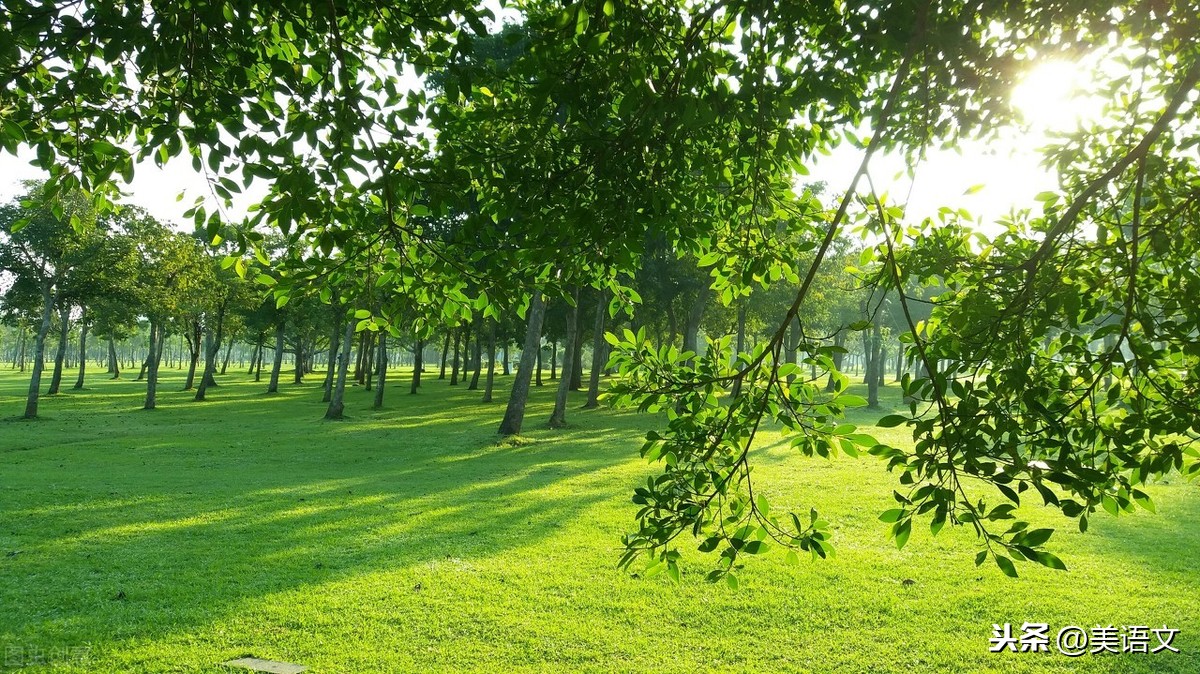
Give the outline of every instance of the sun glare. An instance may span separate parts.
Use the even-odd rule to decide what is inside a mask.
[[[1083,119],[1093,112],[1091,104],[1082,95],[1087,76],[1085,69],[1076,64],[1064,61],[1050,61],[1033,68],[1012,91],[1012,102],[1023,117],[1036,131],[1055,131],[1073,128]]]

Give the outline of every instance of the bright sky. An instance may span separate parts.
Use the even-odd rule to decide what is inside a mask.
[[[1040,166],[1036,149],[1045,142],[1046,132],[1073,127],[1091,106],[1072,98],[1079,85],[1079,69],[1070,64],[1049,62],[1035,69],[1013,93],[1015,102],[1032,126],[1029,133],[1000,145],[964,144],[960,152],[934,152],[918,168],[913,186],[903,174],[905,166],[901,157],[883,156],[874,159],[871,174],[877,188],[889,192],[892,201],[902,201],[909,194],[908,215],[913,221],[934,213],[940,206],[963,207],[988,224],[1015,206],[1030,207],[1036,194],[1055,187],[1055,177]],[[143,207],[160,219],[182,229],[192,229],[181,216],[198,195],[206,195],[215,204],[204,179],[192,170],[190,158],[176,158],[160,169],[151,160],[138,165],[132,185],[124,187],[130,202]],[[814,163],[809,180],[825,180],[835,194],[847,188],[861,158],[861,151],[844,148]],[[0,200],[7,200],[21,191],[20,181],[45,177],[28,163],[33,153],[27,152],[17,157],[0,153]],[[238,218],[249,204],[266,193],[252,184],[249,196],[239,201],[228,215]],[[981,184],[983,189],[968,195],[968,189]],[[187,193],[182,201],[175,200],[180,191]]]

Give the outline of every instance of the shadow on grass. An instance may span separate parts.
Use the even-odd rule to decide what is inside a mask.
[[[438,559],[483,557],[540,543],[612,490],[610,485],[595,485],[585,476],[624,459],[628,441],[604,442],[615,435],[637,437],[637,432],[611,414],[573,412],[574,428],[553,435],[539,430],[549,416],[551,388],[534,391],[525,426],[533,444],[514,446],[499,443],[495,431],[504,403],[466,406],[483,393],[431,380],[420,396],[407,396],[407,380],[389,387],[385,410],[370,410],[371,395],[358,387],[347,392],[348,423],[324,423],[320,384],[282,385],[280,396],[261,397],[263,384],[228,375],[208,402],[183,404],[171,385],[179,373],[167,373],[159,415],[129,409],[145,383],[119,380],[97,384],[97,390],[55,398],[44,423],[0,429],[0,446],[19,445],[31,451],[5,454],[0,504],[0,605],[7,607],[0,643],[72,642],[84,635],[112,635],[105,648],[116,648],[120,639],[145,640],[172,634],[188,634],[274,592],[329,583],[384,570],[416,574],[421,566]],[[508,391],[497,389],[496,401],[504,401]]]

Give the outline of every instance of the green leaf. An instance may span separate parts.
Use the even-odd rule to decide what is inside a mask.
[[[354,312],[354,319],[363,319],[368,318],[372,315],[371,311],[364,309],[359,309]]]
[[[995,556],[995,561],[1003,573],[1008,576],[1013,578],[1017,578],[1018,574],[1012,561],[1007,557],[997,554]]]
[[[909,418],[902,415],[896,414],[891,414],[885,416],[878,421],[876,425],[883,428],[888,428],[897,426],[902,424]]]
[[[904,514],[904,510],[899,508],[886,510],[878,517],[879,521],[887,523],[893,523],[899,521]]]
[[[1033,558],[1037,562],[1047,567],[1065,571],[1067,568],[1061,559],[1051,553],[1043,551],[1038,551]]]
[[[911,532],[911,518],[897,524],[896,539],[897,548],[901,550],[909,539]]]

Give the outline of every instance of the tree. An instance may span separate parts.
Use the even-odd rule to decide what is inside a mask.
[[[686,307],[667,306],[684,327],[685,351],[650,348],[643,324],[613,341],[625,378],[613,392],[618,403],[674,410],[675,418],[643,448],[665,471],[638,493],[639,529],[628,537],[625,565],[644,555],[678,576],[677,539],[688,532],[719,558],[712,579],[734,578],[740,555],[761,552],[760,526],[780,546],[826,555],[829,529],[816,514],[781,526],[752,491],[750,446],[763,419],[781,422],[805,454],[871,451],[899,471],[904,492],[886,516],[902,546],[917,516],[973,526],[981,543],[981,557],[1014,574],[1013,558],[1061,567],[1040,530],[992,531],[1012,507],[962,499],[961,479],[976,478],[991,497],[1012,501],[1030,488],[1081,524],[1098,508],[1115,512],[1145,501],[1141,481],[1184,464],[1196,432],[1195,206],[1194,91],[1200,79],[1196,13],[1185,3],[1076,0],[1002,3],[908,0],[874,3],[524,3],[523,45],[498,68],[457,67],[485,29],[486,12],[458,0],[390,7],[354,0],[325,8],[294,2],[142,7],[101,0],[74,7],[17,4],[0,20],[9,39],[0,50],[0,139],[6,148],[30,144],[55,190],[106,188],[114,174],[128,180],[135,155],[165,159],[187,152],[211,173],[214,192],[225,197],[240,187],[233,177],[268,181],[270,193],[235,240],[245,250],[260,247],[259,225],[272,225],[323,252],[385,241],[397,254],[389,291],[423,306],[448,306],[446,326],[532,296],[522,371],[529,374],[545,301],[633,273],[657,241],[707,274]],[[1095,128],[1062,138],[1047,154],[1063,183],[1035,212],[1013,218],[997,241],[981,246],[961,223],[912,223],[866,181],[873,156],[889,148],[916,158],[932,147],[991,135],[1013,115],[1006,98],[1024,63],[1089,51],[1124,61],[1136,78],[1096,68],[1098,94],[1115,104]],[[903,383],[917,408],[883,423],[911,425],[916,448],[902,451],[848,429],[840,414],[859,400],[797,375],[786,349],[832,375],[835,346],[793,327],[809,305],[821,267],[859,208],[870,213],[875,284],[895,291],[910,353],[925,374]],[[708,294],[727,307],[750,287],[784,279],[797,289],[778,325],[733,365],[728,338],[712,339],[701,354],[698,331]],[[845,141],[863,147],[865,157],[835,208],[814,210],[792,188],[811,156]],[[914,283],[944,285],[926,325],[917,326],[904,291]],[[397,75],[408,62],[423,72],[448,72],[440,92],[403,91]],[[797,272],[796,252],[771,246],[778,222],[788,222],[811,261]],[[194,218],[212,235],[223,226],[220,217],[197,208]],[[636,290],[613,280],[619,305],[634,304]],[[400,309],[363,307],[377,327]],[[422,217],[453,221],[453,234],[425,227]],[[493,253],[477,258],[453,247],[458,240]],[[317,255],[304,279],[327,273]],[[509,414],[501,430],[520,428],[520,414]],[[437,135],[436,148],[420,134],[423,122]]]

